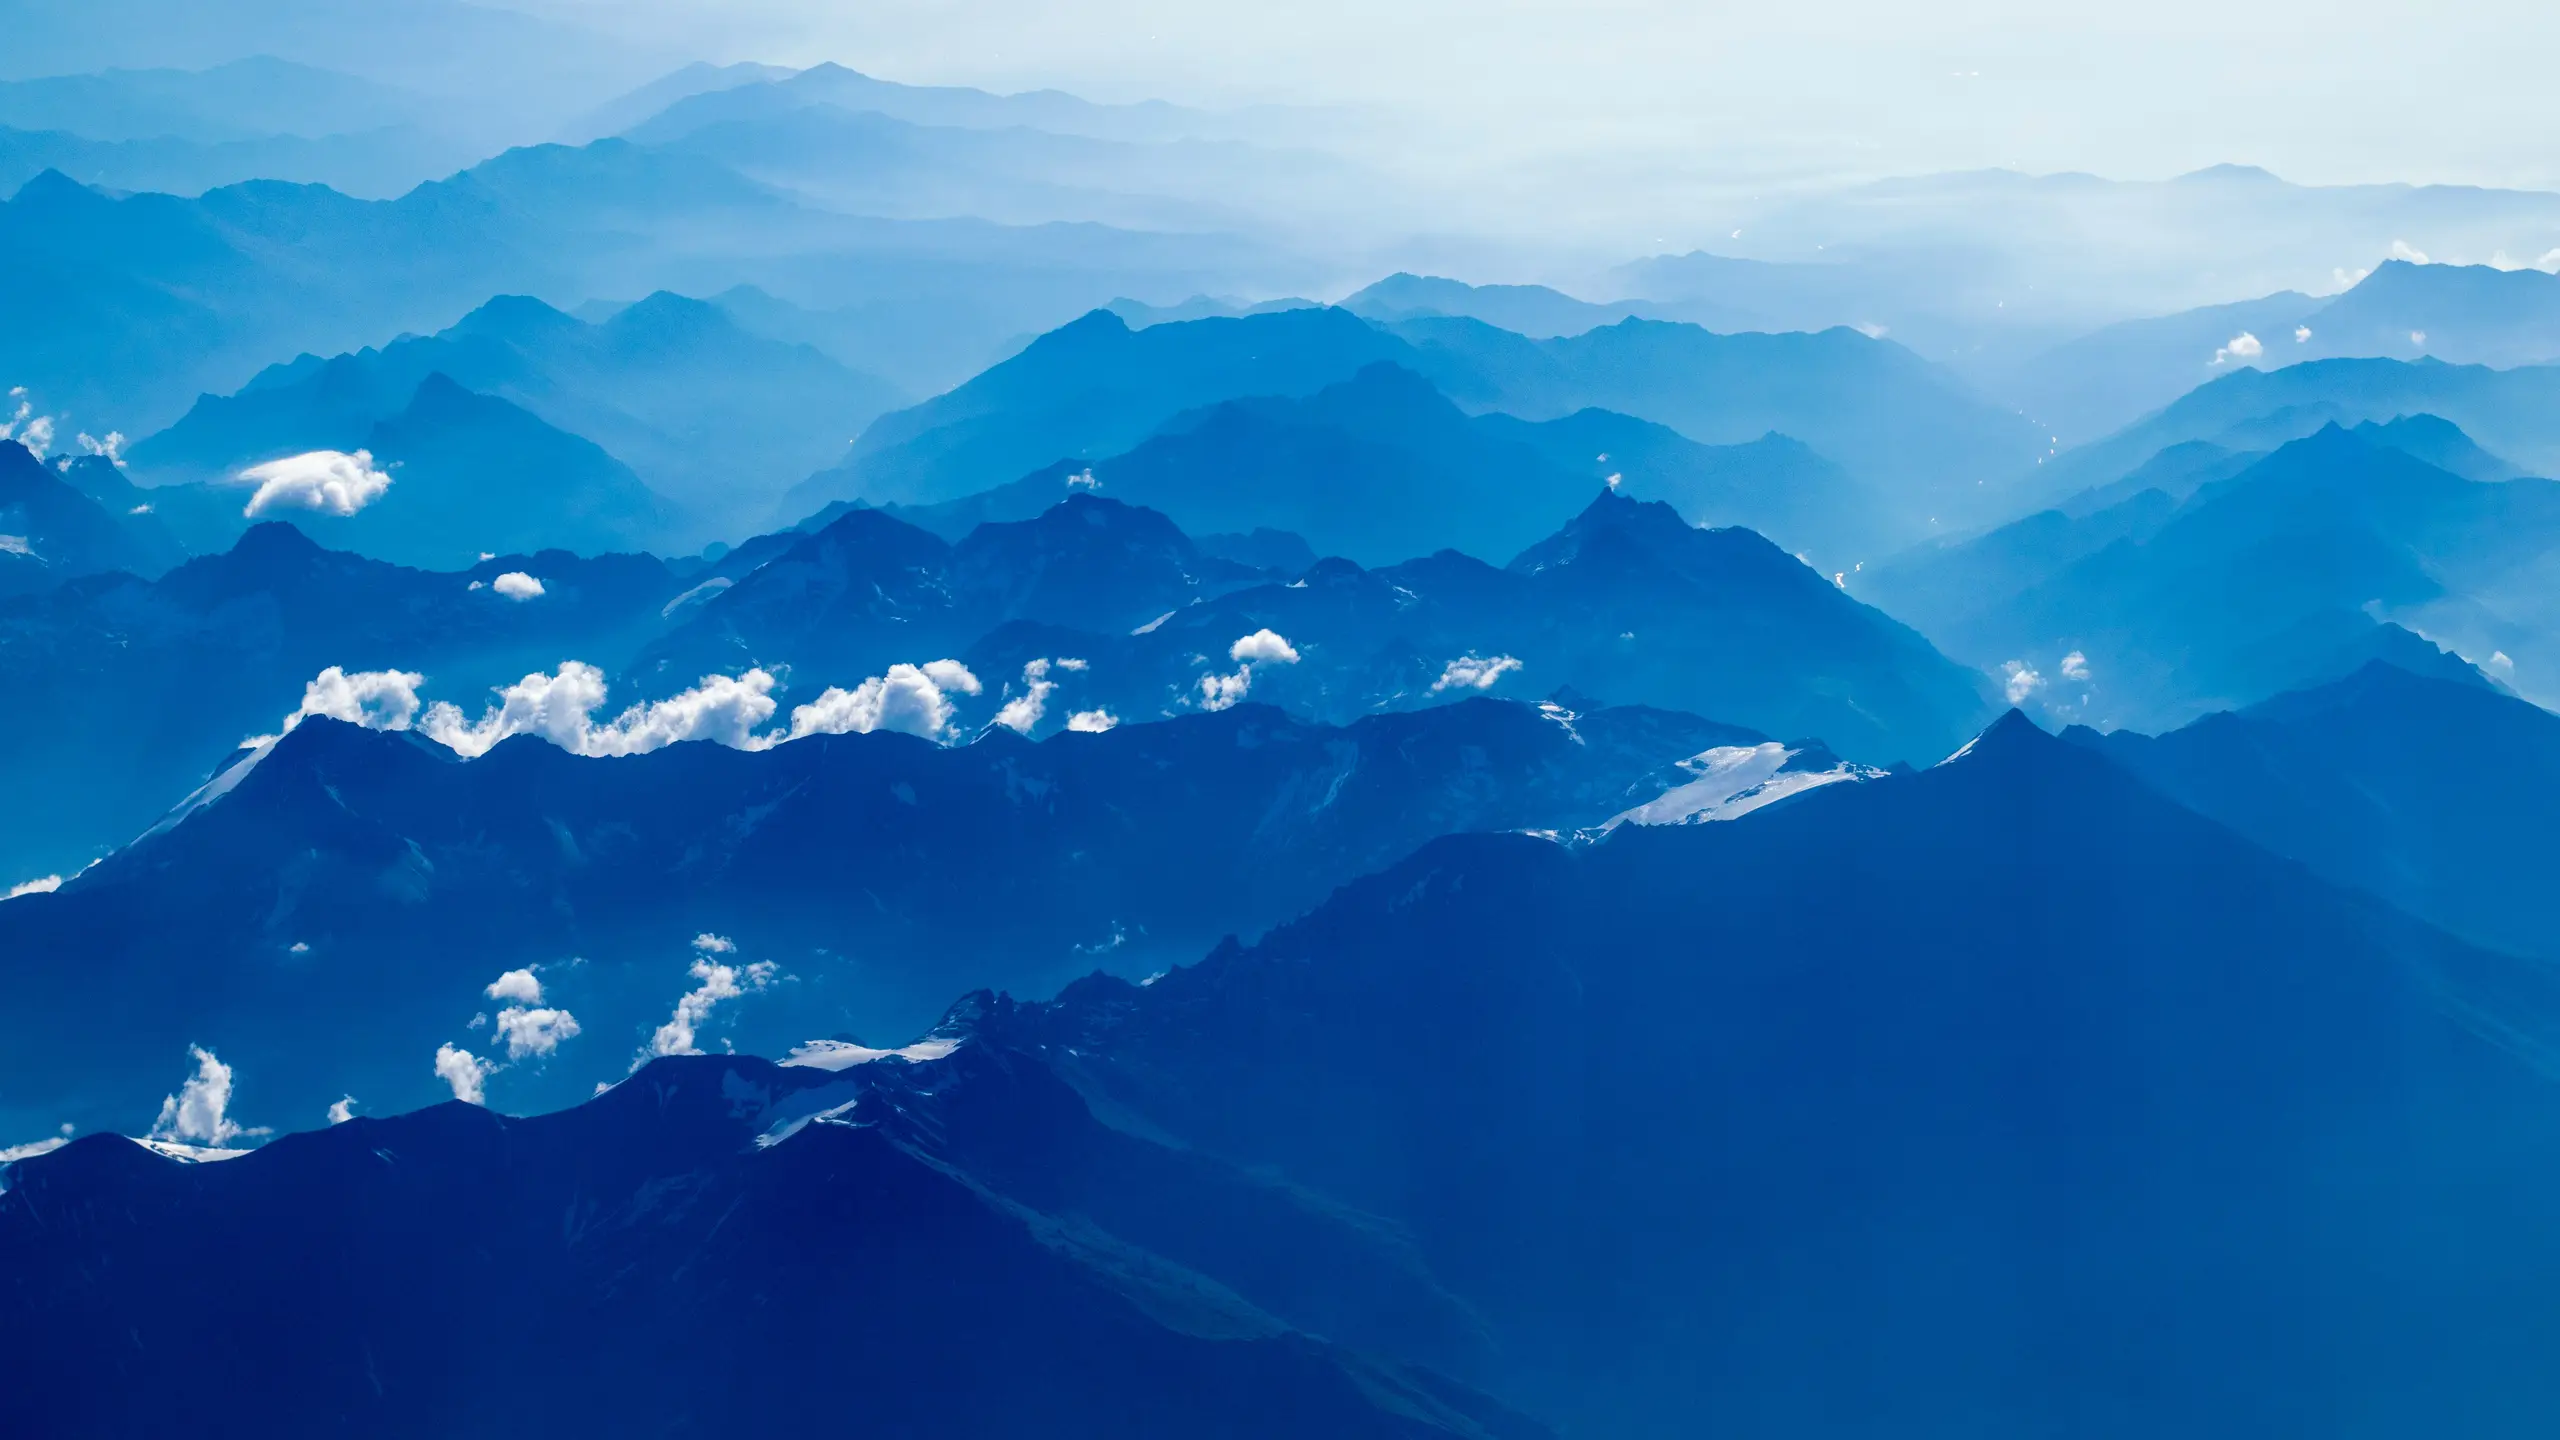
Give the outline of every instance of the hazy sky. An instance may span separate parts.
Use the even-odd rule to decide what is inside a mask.
[[[2223,160],[2257,163],[2305,182],[2404,179],[2546,186],[2560,182],[2543,100],[2560,47],[2560,4],[2537,0],[2124,0],[2103,4],[2023,0],[1836,0],[1823,4],[1668,3],[1661,0],[1292,0],[1286,4],[1176,0],[513,0],[513,5],[713,56],[805,63],[828,58],[890,78],[1014,88],[1056,86],[1103,98],[1161,97],[1198,103],[1291,102],[1389,107],[1427,122],[1395,132],[1460,156],[1535,168],[1542,157],[1608,155],[1637,184],[1667,161],[1694,173],[1810,170],[1869,174],[1986,165],[2157,178]]]

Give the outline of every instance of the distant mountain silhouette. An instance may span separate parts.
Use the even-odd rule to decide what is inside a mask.
[[[1995,411],[1949,374],[1901,349],[1846,330],[1816,335],[1718,335],[1692,325],[1630,320],[1569,339],[1537,341],[1470,319],[1427,318],[1374,327],[1337,308],[1150,325],[1135,332],[1109,311],[1090,314],[946,395],[875,422],[844,465],[811,477],[785,499],[790,520],[837,500],[932,504],[995,488],[1063,459],[1092,464],[1135,448],[1188,411],[1230,400],[1305,397],[1385,361],[1419,373],[1461,407],[1545,421],[1594,407],[1654,422],[1704,445],[1745,444],[1781,431],[1845,466],[1881,499],[1879,525],[1915,536],[1998,503],[1976,484],[1983,472],[2013,474],[2045,446],[2024,421]]]
[[[1858,581],[1857,592],[1912,620],[1955,654],[1986,666],[2021,660],[2049,684],[2038,696],[2059,717],[2115,727],[2158,729],[2345,675],[2386,644],[2399,651],[2449,645],[2529,695],[2554,693],[2550,600],[2535,577],[2560,545],[2560,485],[2540,480],[2472,481],[2426,463],[2394,442],[2460,460],[2439,426],[2406,423],[2351,431],[2332,427],[2178,496],[2153,488],[2081,516],[2048,511],[1969,543],[1905,557]],[[2089,676],[2065,678],[2068,656],[2076,651]],[[2383,625],[2389,620],[2426,635],[2432,644]]]
[[[525,296],[493,299],[434,337],[406,337],[381,348],[269,367],[233,396],[201,398],[176,425],[135,445],[134,469],[153,482],[224,477],[249,464],[316,448],[354,449],[374,425],[398,413],[427,376],[441,373],[470,389],[507,400],[599,446],[634,467],[652,487],[689,506],[735,522],[760,518],[783,486],[841,454],[851,434],[901,398],[883,382],[848,370],[814,350],[748,335],[714,305],[661,292],[590,326]]]

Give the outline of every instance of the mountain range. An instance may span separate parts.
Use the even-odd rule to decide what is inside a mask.
[[[2175,478],[2081,513],[2046,512],[1964,544],[1914,554],[1859,577],[1858,593],[1910,619],[1960,658],[2011,669],[2013,695],[2034,696],[2057,717],[2110,727],[2161,728],[2348,673],[2384,645],[2405,648],[2412,638],[2384,630],[2385,621],[2452,649],[2528,695],[2556,693],[2546,649],[2551,622],[2542,576],[2560,539],[2560,486],[2538,479],[2470,480],[2409,453],[2404,443],[2460,464],[2478,455],[2439,423],[2342,429],[2334,425],[2263,455]],[[2142,470],[2100,500],[2145,480]]]
[[[310,355],[266,369],[233,395],[201,398],[176,424],[133,445],[129,465],[146,484],[227,478],[252,464],[321,448],[351,451],[366,444],[374,427],[402,412],[420,385],[436,374],[529,411],[553,426],[593,442],[637,472],[650,487],[726,531],[762,514],[786,485],[839,457],[853,432],[903,398],[885,382],[848,369],[812,348],[769,340],[742,329],[717,306],[661,292],[590,325],[525,296],[489,300],[444,331],[325,359]]]
[[[1822,1429],[1965,1425],[2003,1434],[2236,1434],[2314,1419],[2325,1433],[2380,1437],[2439,1422],[2488,1435],[2530,1434],[2544,1391],[2525,1355],[2559,1325],[2560,1250],[2533,1220],[2559,1135],[2543,1065],[2560,1002],[2539,965],[2475,948],[2317,878],[2012,714],[1932,770],[1819,788],[1724,825],[1620,829],[1595,845],[1487,834],[1438,840],[1265,936],[1140,983],[1096,975],[1044,1003],[971,995],[913,1045],[807,1041],[784,1067],[731,1056],[660,1059],[574,1110],[517,1121],[458,1104],[281,1139],[237,1160],[93,1135],[14,1162],[0,1212],[10,1275],[0,1332],[75,1380],[113,1353],[104,1317],[178,1314],[212,1287],[292,1317],[317,1277],[338,1297],[328,1329],[228,1326],[187,1352],[209,1375],[289,1350],[311,1376],[290,1402],[444,1415],[481,1354],[547,1354],[561,1333],[634,1336],[614,1354],[705,1355],[701,1316],[768,1361],[811,1330],[727,1313],[799,1318],[846,1287],[922,1294],[864,1347],[871,1406],[905,1415],[983,1344],[991,1297],[1023,1375],[944,1424],[1199,1428],[1162,1385],[1214,1376],[1221,1403],[1353,1434],[1377,1424],[1334,1377],[1417,1433],[1564,1433],[1679,1434],[1736,1423]],[[703,1392],[717,1413],[796,1418],[818,1401],[791,1364],[744,1391]],[[503,1274],[527,1299],[481,1325],[436,1324],[441,1283]],[[1183,1346],[1205,1333],[1299,1357],[1248,1366],[1288,1396],[1269,1401]],[[568,1359],[546,1368],[536,1419],[608,1387]],[[41,1401],[73,1419],[112,1412],[133,1390],[63,1383]],[[91,881],[0,908],[0,922],[71,906]],[[289,753],[281,746],[242,787],[170,833],[211,822]],[[240,1067],[239,1109],[287,1100]],[[401,742],[313,722],[324,741]]]
[[[908,1036],[927,1028],[955,994],[986,985],[1038,996],[1098,967],[1135,977],[1202,953],[1222,936],[1258,933],[1441,834],[1479,830],[1594,831],[1678,791],[1640,824],[1742,812],[1735,797],[1860,776],[1815,746],[1782,747],[1741,728],[1644,708],[1577,712],[1480,699],[1338,727],[1309,724],[1262,705],[1030,742],[999,725],[959,746],[892,732],[820,734],[757,750],[688,742],[624,758],[595,758],[525,734],[468,760],[414,730],[379,731],[315,716],[237,763],[207,798],[52,892],[0,903],[0,952],[29,959],[10,979],[50,998],[20,1009],[0,1089],[12,1128],[107,1124],[151,1100],[152,1057],[204,1043],[259,1079],[271,1102],[314,1115],[343,1092],[407,1106],[434,1092],[441,1043],[504,1055],[483,989],[502,973],[525,968],[588,1039],[490,1077],[490,1092],[533,1107],[573,1099],[622,1074],[684,992],[700,935],[780,974],[732,1006],[715,1033],[767,1051],[815,1035]],[[125,994],[115,1037],[37,1023],[110,988]],[[163,976],[172,945],[191,955],[183,979]]]

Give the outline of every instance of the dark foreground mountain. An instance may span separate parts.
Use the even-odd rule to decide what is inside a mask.
[[[899,733],[819,735],[755,752],[696,742],[623,758],[587,758],[525,735],[468,762],[424,737],[307,719],[214,800],[49,893],[0,903],[0,966],[28,1000],[7,1010],[0,1116],[34,1128],[139,1124],[166,1086],[160,1072],[191,1043],[212,1046],[288,1115],[307,1118],[348,1091],[381,1105],[418,1104],[441,1090],[431,1062],[440,1044],[494,1045],[466,1027],[500,973],[531,966],[584,1031],[555,1056],[490,1080],[508,1103],[563,1103],[622,1073],[688,990],[694,936],[722,934],[744,948],[734,964],[778,963],[772,988],[722,1007],[722,1033],[769,1052],[818,1034],[907,1037],[927,1027],[954,995],[983,984],[1039,995],[1097,967],[1140,976],[1300,913],[1335,887],[1453,831],[1593,828],[1674,788],[1722,778],[1736,792],[1769,778],[1680,766],[1719,747],[1759,747],[1764,736],[1687,716],[1628,709],[1579,715],[1481,699],[1334,728],[1299,723],[1260,705],[1031,743],[1002,728],[949,748]],[[1835,764],[1814,750],[1791,773]]]
[[[2424,674],[2376,661],[2337,683],[2213,715],[2161,737],[2073,728],[2064,737],[2096,749],[2183,803],[2340,884],[2361,887],[2454,934],[2519,954],[2560,960],[2560,921],[2546,900],[2551,816],[2560,812],[2560,717],[2488,686],[2475,672]]]
[[[1384,1228],[1213,1161],[1104,1128],[1053,1076],[995,1052],[966,1052],[923,1066],[890,1059],[841,1071],[725,1057],[663,1059],[574,1111],[514,1120],[458,1103],[286,1137],[242,1159],[190,1165],[113,1136],[92,1137],[0,1172],[0,1344],[49,1382],[12,1399],[14,1421],[30,1434],[136,1436],[164,1433],[170,1409],[254,1374],[292,1375],[253,1408],[194,1421],[208,1435],[545,1436],[565,1431],[705,1435],[859,1426],[889,1435],[1003,1436],[1536,1437],[1546,1430],[1446,1378],[1371,1354],[1387,1345],[1482,1363],[1467,1317]]]
[[[2396,1435],[2424,1429],[2521,1438],[2545,1427],[2560,1394],[2533,1357],[2560,1338],[2560,1241],[2540,1218],[2560,1189],[2560,1113],[2548,1064],[2560,1003],[2545,967],[2488,954],[2316,879],[2011,715],[1951,762],[1912,776],[1827,789],[1729,825],[1631,831],[1579,852],[1527,837],[1452,838],[1341,894],[1305,920],[1141,987],[1099,978],[1042,1007],[983,1001],[973,1034],[1048,1056],[1102,1112],[1401,1222],[1436,1276],[1483,1312],[1511,1363],[1504,1392],[1581,1434]]]
[[[2560,1337],[2560,1240],[2544,1222],[2560,1177],[2560,1114],[2549,1064],[2560,1000],[2544,967],[2479,950],[2310,875],[2012,715],[1934,770],[1819,791],[1726,825],[1618,831],[1596,846],[1492,834],[1440,840],[1262,940],[1141,983],[1095,976],[1044,1005],[979,994],[898,1054],[817,1041],[782,1068],[725,1056],[656,1063],[576,1111],[519,1122],[456,1105],[285,1138],[245,1158],[187,1167],[110,1136],[81,1139],[8,1169],[0,1219],[0,1341],[51,1378],[20,1413],[136,1434],[165,1419],[160,1387],[288,1364],[309,1380],[260,1413],[258,1434],[343,1428],[349,1414],[433,1434],[499,1400],[496,1426],[624,1418],[634,1364],[703,1378],[647,1400],[654,1429],[787,1421],[858,1391],[881,1425],[958,1434],[1109,1433],[1517,1433],[1521,1421],[1399,1362],[1428,1363],[1570,1433],[2195,1436],[2541,1435],[2560,1396],[2539,1359]],[[245,1065],[231,1102],[245,1121],[268,1093]],[[1382,1431],[1346,1388],[1400,1418]]]

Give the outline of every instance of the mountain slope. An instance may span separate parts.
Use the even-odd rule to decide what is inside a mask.
[[[988,1122],[1061,1126],[1050,1154],[1098,1162],[1176,1202],[1223,1204],[1266,1219],[1273,1249],[1306,1266],[1391,1268],[1399,1257],[1342,1219],[1307,1212],[1270,1187],[1102,1130],[1054,1080],[1026,1103],[1019,1080],[958,1057],[925,1067],[930,1080],[695,1056],[661,1061],[578,1109],[519,1121],[458,1104],[286,1138],[238,1160],[189,1165],[103,1135],[9,1168],[0,1206],[0,1337],[58,1382],[17,1402],[25,1422],[56,1433],[147,1434],[184,1398],[234,1375],[290,1369],[297,1379],[260,1405],[259,1432],[536,1435],[589,1427],[691,1435],[839,1424],[850,1406],[888,1434],[1532,1436],[1541,1428],[1443,1379],[1358,1355],[1290,1328],[1233,1291],[1070,1210],[1048,1215],[971,1173],[955,1156]],[[694,1376],[677,1394],[629,1383],[633,1366]],[[129,1345],[167,1356],[136,1375],[115,1358]],[[247,1322],[202,1329],[192,1318],[213,1304]]]
[[[2332,685],[2277,697],[2237,712],[2219,713],[2159,737],[2073,728],[2065,738],[2095,749],[2189,807],[2341,884],[2365,889],[2450,932],[2512,953],[2560,959],[2560,927],[2539,895],[2547,857],[2541,834],[2560,792],[2560,717],[2470,679],[2425,677],[2379,660]]]
[[[1872,784],[1829,788],[1730,825],[1627,833],[1579,852],[1518,836],[1452,839],[1344,892],[1303,921],[1140,987],[1097,979],[1042,1007],[980,1001],[968,1033],[1045,1055],[1109,1112],[1403,1223],[1443,1282],[1482,1308],[1515,1363],[1506,1392],[1577,1431],[2148,1435],[2298,1430],[2374,1438],[2445,1423],[2476,1434],[2529,1435],[2556,1397],[2527,1355],[2560,1333],[2560,1247],[2537,1219],[2560,1174],[2560,1125],[2547,1066],[2560,1000],[2543,969],[2478,951],[2307,875],[2011,715],[1945,766]]]
[[[46,589],[77,576],[120,570],[155,574],[178,558],[173,543],[159,529],[134,523],[145,518],[113,513],[14,440],[0,440],[0,597]]]

